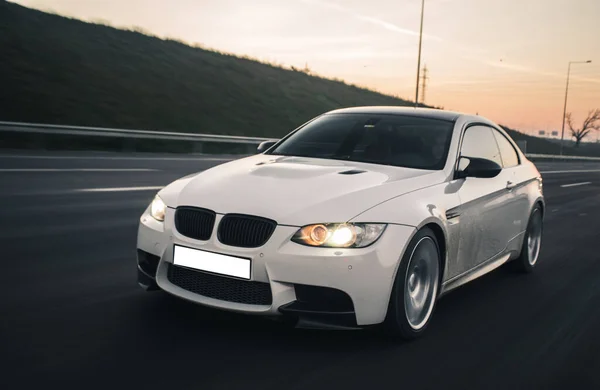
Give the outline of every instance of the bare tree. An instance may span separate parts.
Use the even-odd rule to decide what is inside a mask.
[[[587,136],[592,130],[600,130],[600,109],[596,109],[594,110],[590,110],[586,119],[585,119],[581,128],[576,128],[573,126],[572,115],[571,113],[567,113],[566,119],[570,130],[572,135],[576,140],[576,148],[580,145],[581,140]]]

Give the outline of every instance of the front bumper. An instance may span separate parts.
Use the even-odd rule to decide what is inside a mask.
[[[209,241],[199,241],[181,235],[173,228],[174,210],[168,208],[163,224],[156,221],[146,212],[141,216],[138,234],[138,269],[140,285],[150,289],[156,286],[167,292],[187,300],[207,306],[244,313],[276,316],[286,314],[317,322],[329,322],[347,326],[360,326],[381,323],[385,318],[393,282],[399,262],[407,244],[415,231],[414,227],[399,225],[389,225],[378,241],[367,248],[317,248],[299,245],[289,240],[299,227],[283,226],[279,225],[267,243],[259,248],[241,248],[224,245],[217,240],[215,231]],[[248,283],[269,284],[270,301],[252,300],[253,304],[243,303],[244,299],[225,300],[199,294],[192,291],[203,291],[173,280],[173,245],[178,245],[251,259],[252,265],[251,282],[238,280],[234,283]],[[152,268],[142,264],[147,253],[158,261],[155,275]],[[223,278],[228,279],[224,285],[231,284],[228,277],[209,274],[211,278]],[[217,214],[216,227],[222,216]]]

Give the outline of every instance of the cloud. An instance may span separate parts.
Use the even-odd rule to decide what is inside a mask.
[[[353,50],[354,51],[340,52],[341,51],[322,53],[321,58],[338,59],[370,59],[368,58],[377,59],[396,59],[409,58],[413,57],[413,56],[403,52],[393,51],[384,51],[380,50],[376,51],[370,50],[363,50],[359,51]]]
[[[557,78],[566,79],[566,74],[551,72],[540,70],[530,67],[503,61],[496,61],[476,59],[471,57],[470,59],[485,65],[498,68],[502,68],[511,71],[532,74],[541,76]],[[571,75],[570,79],[581,81],[600,84],[600,79],[589,78],[585,77],[575,76]]]
[[[392,32],[409,36],[418,37],[420,32],[408,29],[407,29],[382,19],[366,15],[353,11],[349,8],[332,2],[320,0],[299,0],[304,3],[317,6],[337,11],[350,16],[357,20],[372,24]],[[450,42],[437,36],[423,33],[423,40],[432,42],[443,43],[443,47],[446,49],[451,49],[465,53],[474,54],[474,53],[483,55],[490,52],[488,50],[470,47],[461,44]],[[458,0],[437,0],[441,3],[445,3]]]
[[[449,48],[466,54],[460,58],[479,63],[486,66],[500,68],[513,72],[527,73],[542,76],[558,78],[565,78],[565,75],[536,69],[531,67],[499,60],[495,61],[488,59],[482,59],[481,55],[489,58],[493,55],[489,50],[469,47],[459,43],[451,42],[436,36],[423,33],[423,39],[435,42],[442,42],[445,49]],[[404,35],[418,37],[420,32],[408,29],[378,18],[358,13],[346,7],[336,3],[320,0],[299,0],[304,3],[326,8],[340,12],[350,16],[358,20],[372,24],[393,32]],[[572,75],[570,79],[600,84],[600,79],[587,78]],[[444,3],[456,0],[438,0],[438,2]],[[476,58],[474,54],[481,56]]]
[[[402,28],[394,24],[373,17],[354,14],[353,16],[358,19],[362,21],[368,22],[379,26],[391,31],[403,34],[414,36],[419,36],[419,33],[411,30]]]
[[[399,34],[418,37],[419,33],[418,31],[410,30],[378,18],[358,13],[344,6],[335,3],[318,0],[299,0],[304,3],[318,6],[338,11],[349,15],[358,20],[369,23]],[[438,41],[442,41],[442,39],[438,37],[426,34],[423,34],[423,38],[426,39]]]
[[[513,64],[502,61],[494,62],[496,61],[486,60],[481,61],[477,61],[481,63],[488,66],[506,69],[515,71],[519,72],[530,73],[541,73],[532,68],[516,64]]]
[[[343,50],[338,49],[334,50],[329,50],[311,51],[310,58],[315,58],[321,61],[358,60],[367,60],[371,59],[376,61],[393,59],[396,60],[398,59],[413,58],[414,55],[401,51],[381,50]],[[288,50],[283,49],[272,51],[271,54],[279,58],[282,58],[298,60],[303,60],[307,59],[307,55],[305,53],[294,50]],[[373,64],[368,65],[370,66],[375,64],[379,65],[380,62],[376,62]],[[367,66],[368,64],[361,64],[361,66]]]
[[[253,49],[257,49],[278,47],[287,48],[291,51],[298,51],[299,48],[309,48],[333,46],[340,46],[362,44],[367,44],[372,42],[372,37],[365,35],[335,36],[326,37],[322,36],[280,36],[266,35],[247,43],[247,46]]]
[[[372,24],[377,25],[390,31],[396,32],[402,34],[413,36],[419,36],[418,32],[400,27],[396,25],[377,18],[355,14],[354,16],[358,19]],[[444,41],[442,38],[424,33],[422,38],[425,40],[430,40],[440,42]]]

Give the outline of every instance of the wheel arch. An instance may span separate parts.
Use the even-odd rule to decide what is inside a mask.
[[[438,224],[434,222],[429,222],[420,228],[419,230],[423,228],[428,228],[432,230],[435,236],[438,246],[439,253],[440,257],[440,268],[439,279],[440,287],[446,273],[447,257],[447,245],[446,234],[443,228]]]
[[[441,222],[435,218],[428,218],[417,226],[415,226],[413,231],[407,241],[394,271],[393,278],[392,280],[395,280],[401,262],[409,246],[409,244],[422,229],[427,228],[432,231],[437,241],[441,264],[440,265],[440,287],[447,272],[448,244],[447,233]]]
[[[537,204],[540,208],[542,213],[542,219],[545,215],[545,203],[543,198],[541,197],[540,197],[536,199],[533,205],[535,207]]]
[[[511,261],[521,256],[524,243],[527,230],[529,226],[529,221],[534,209],[537,205],[539,207],[542,215],[542,222],[546,211],[546,207],[544,198],[540,196],[533,201],[526,217],[527,219],[527,224],[521,234],[521,236],[518,241],[518,247],[516,257],[511,257]]]

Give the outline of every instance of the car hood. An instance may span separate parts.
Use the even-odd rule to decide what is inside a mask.
[[[430,171],[354,162],[311,158],[264,155],[261,154],[229,162],[179,180],[161,190],[159,194],[169,207],[193,206],[211,209],[220,214],[233,213],[249,214],[273,219],[280,224],[298,226],[321,222],[345,222],[378,204],[397,196],[443,182],[445,178],[442,171]]]

